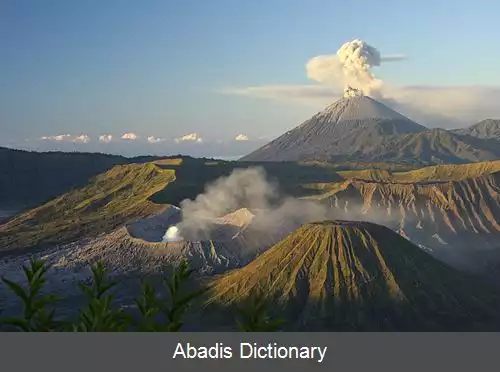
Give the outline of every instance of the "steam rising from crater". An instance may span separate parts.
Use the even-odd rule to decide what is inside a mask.
[[[183,239],[177,226],[170,226],[165,233],[162,240],[164,242],[173,242],[182,241]]]
[[[279,195],[278,185],[269,181],[263,168],[259,167],[244,169],[236,169],[229,176],[220,178],[207,186],[204,193],[197,196],[195,200],[186,200],[181,203],[182,215],[182,221],[176,225],[177,229],[175,233],[182,232],[183,239],[192,240],[201,240],[212,239],[214,230],[221,227],[215,221],[228,214],[242,208],[246,208],[256,216],[252,219],[251,226],[252,232],[259,234],[274,233],[285,230],[287,234],[305,223],[333,219],[353,219],[372,220],[382,224],[393,217],[374,212],[367,216],[361,214],[362,206],[349,203],[349,211],[346,202],[345,209],[332,208],[315,201]]]

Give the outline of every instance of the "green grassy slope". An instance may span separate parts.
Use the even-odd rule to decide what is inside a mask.
[[[372,168],[368,169],[339,171],[338,174],[347,179],[358,179],[380,181],[413,182],[436,181],[456,181],[465,179],[478,177],[500,171],[500,161],[490,161],[488,162],[462,164],[448,164],[424,167],[417,169],[406,171],[391,172],[391,171]]]
[[[43,244],[51,244],[65,242],[90,234],[95,235],[109,230],[123,224],[132,218],[152,213],[163,207],[152,202],[150,198],[175,180],[175,173],[171,170],[164,170],[151,163],[147,164],[134,164],[118,166],[96,177],[85,187],[67,193],[39,207],[25,213],[0,226],[0,250],[4,251],[19,248],[25,248]]]
[[[324,221],[317,223],[307,224],[267,251],[246,267],[231,272],[216,279],[212,286],[210,304],[227,306],[239,303],[260,290],[282,310],[278,313],[287,317],[290,329],[324,330],[460,330],[498,326],[499,294],[441,263],[405,239],[387,228],[369,223]]]
[[[45,243],[49,244],[68,241],[110,230],[126,222],[128,218],[142,217],[162,208],[164,204],[178,204],[186,198],[192,199],[204,191],[206,184],[228,175],[236,168],[262,166],[258,163],[243,163],[184,158],[155,159],[152,163],[134,164],[118,166],[92,179],[88,185],[82,188],[73,190],[45,204],[18,216],[0,227],[0,250],[9,250],[17,248],[26,248]],[[312,163],[266,163],[262,165],[271,180],[279,182],[282,192],[296,196],[324,199],[347,189],[352,179],[361,179],[407,183],[427,181],[436,179],[443,180],[477,177],[500,170],[500,162],[494,162],[460,165],[445,165],[400,172],[383,169],[362,169],[362,163],[357,163],[352,166],[359,170],[338,171],[345,168],[345,164]],[[401,169],[392,165],[390,169]]]
[[[29,248],[43,244],[63,243],[109,231],[134,218],[144,217],[161,209],[170,204],[178,205],[184,199],[193,199],[205,190],[206,184],[215,181],[220,177],[230,175],[234,169],[253,166],[253,164],[242,165],[236,162],[213,161],[185,157],[181,158],[157,159],[150,163],[121,165],[95,177],[85,187],[72,190],[53,200],[18,216],[0,226],[0,252],[20,248]],[[341,180],[340,176],[330,168],[309,165],[268,163],[264,166],[270,180],[278,181],[283,192],[296,195],[309,191],[301,185],[308,182],[331,182]]]

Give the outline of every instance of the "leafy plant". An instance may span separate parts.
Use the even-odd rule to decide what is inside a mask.
[[[274,319],[269,315],[267,310],[269,306],[266,296],[261,292],[259,291],[248,299],[239,310],[240,319],[237,321],[239,330],[245,332],[274,332],[279,330],[285,322],[284,320],[278,318]]]
[[[191,291],[186,291],[185,286],[189,283],[193,270],[189,269],[188,263],[184,261],[175,269],[170,277],[163,278],[163,283],[169,291],[169,300],[161,300],[156,295],[154,286],[146,282],[142,282],[142,295],[136,303],[142,316],[142,321],[139,325],[139,330],[148,331],[153,331],[174,332],[179,331],[184,324],[183,319],[189,307],[193,301],[204,293],[206,289]],[[162,322],[157,318],[162,317]]]
[[[79,323],[73,325],[73,331],[82,332],[117,332],[126,331],[131,319],[131,318],[120,309],[114,309],[112,305],[115,295],[108,292],[118,284],[118,282],[109,280],[107,276],[108,272],[102,261],[101,261],[92,266],[92,284],[79,284],[80,288],[88,298],[88,305],[79,312]]]
[[[140,297],[134,301],[143,319],[137,322],[137,330],[144,332],[152,332],[158,330],[158,326],[156,322],[161,310],[159,305],[159,301],[156,294],[156,290],[154,286],[149,282],[143,280],[141,284],[142,293]]]
[[[26,332],[44,332],[57,330],[63,328],[63,323],[56,320],[54,308],[49,309],[49,305],[53,304],[60,299],[53,295],[43,295],[41,292],[43,287],[46,283],[45,274],[49,268],[42,260],[30,260],[29,266],[22,266],[27,283],[27,288],[4,277],[1,278],[1,282],[7,286],[17,297],[21,299],[23,307],[23,313],[21,317],[11,317],[0,320],[0,324],[11,326],[19,330]]]
[[[98,262],[91,267],[92,279],[89,284],[78,284],[87,298],[87,305],[78,311],[78,318],[75,322],[56,320],[54,305],[61,299],[53,295],[42,294],[42,290],[46,283],[46,274],[50,267],[40,260],[31,260],[29,265],[23,268],[27,283],[27,288],[2,276],[1,281],[22,301],[23,309],[21,316],[2,319],[0,325],[10,326],[19,331],[28,332],[68,331],[79,332],[122,332],[126,331],[159,332],[178,332],[184,324],[184,318],[189,308],[195,300],[208,289],[192,290],[187,289],[193,272],[185,261],[176,267],[170,277],[164,277],[162,283],[169,294],[164,300],[158,296],[155,286],[151,283],[143,280],[141,284],[141,295],[134,300],[140,315],[135,318],[114,306],[115,295],[112,291],[119,283],[115,280],[110,280],[103,262]],[[267,314],[267,304],[264,295],[251,296],[251,300],[240,310],[239,330],[250,332],[264,331],[269,332],[278,330],[284,321],[270,318]]]

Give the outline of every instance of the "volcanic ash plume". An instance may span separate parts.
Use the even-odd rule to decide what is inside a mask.
[[[343,44],[337,52],[337,55],[342,66],[346,80],[352,84],[356,88],[363,90],[367,95],[374,89],[378,89],[382,86],[382,81],[375,78],[370,69],[375,66],[380,66],[381,60],[380,54],[377,49],[360,40],[355,40],[344,44]]]
[[[321,83],[325,84],[332,85],[336,88],[345,88],[361,90],[365,95],[374,95],[381,89],[383,82],[375,77],[370,69],[380,65],[382,61],[393,61],[403,59],[403,56],[395,56],[381,57],[379,51],[374,47],[361,40],[357,39],[352,41],[344,43],[339,49],[335,55],[323,55],[315,57],[308,62],[306,66],[308,77]]]

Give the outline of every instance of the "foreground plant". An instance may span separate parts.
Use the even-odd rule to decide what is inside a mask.
[[[240,320],[237,320],[239,330],[243,332],[274,332],[279,330],[284,325],[285,321],[279,318],[274,319],[268,314],[267,310],[269,306],[267,298],[261,290],[247,299],[246,303],[242,306],[238,312],[240,316]]]
[[[55,309],[50,307],[56,303],[60,299],[53,295],[44,295],[41,293],[46,281],[45,276],[49,266],[40,260],[30,260],[29,266],[24,266],[23,269],[27,283],[26,288],[19,284],[2,277],[1,282],[5,285],[21,300],[23,308],[22,316],[18,317],[11,317],[0,320],[0,324],[11,326],[18,330],[26,332],[43,332],[61,330],[64,326],[62,322],[57,321],[55,317]]]
[[[92,275],[92,284],[79,284],[80,288],[86,296],[89,304],[83,309],[79,311],[79,322],[71,327],[73,331],[82,332],[121,332],[126,331],[132,319],[120,309],[114,309],[112,305],[115,295],[109,291],[116,286],[119,282],[108,279],[108,272],[103,262],[99,262],[91,267]]]
[[[190,270],[187,262],[183,262],[174,270],[170,278],[163,278],[163,285],[168,289],[169,299],[164,301],[157,297],[155,287],[151,284],[147,282],[142,282],[142,296],[135,301],[142,317],[137,328],[142,331],[152,331],[175,332],[179,331],[184,324],[183,320],[186,313],[193,301],[202,295],[207,289],[188,291],[184,288],[188,285],[194,270]]]
[[[87,299],[87,304],[78,311],[78,318],[74,321],[56,319],[55,304],[62,299],[55,296],[42,294],[42,290],[46,284],[46,276],[49,266],[40,260],[31,260],[29,266],[23,267],[27,284],[26,288],[2,276],[1,281],[21,300],[23,307],[22,316],[0,319],[0,325],[9,326],[21,332],[47,332],[62,331],[85,332],[117,332],[132,331],[155,332],[179,332],[183,326],[186,313],[193,302],[208,289],[192,290],[187,289],[194,271],[190,269],[187,262],[183,262],[173,270],[171,276],[162,278],[162,284],[169,295],[164,300],[158,295],[155,286],[149,282],[143,280],[141,284],[141,295],[134,300],[139,314],[135,317],[114,306],[116,298],[113,289],[120,283],[109,278],[108,271],[102,261],[91,266],[92,278],[90,284],[78,284]],[[251,298],[240,312],[239,330],[250,332],[262,331],[267,332],[276,331],[284,323],[280,320],[273,320],[267,314],[267,304],[264,296],[260,295]]]

